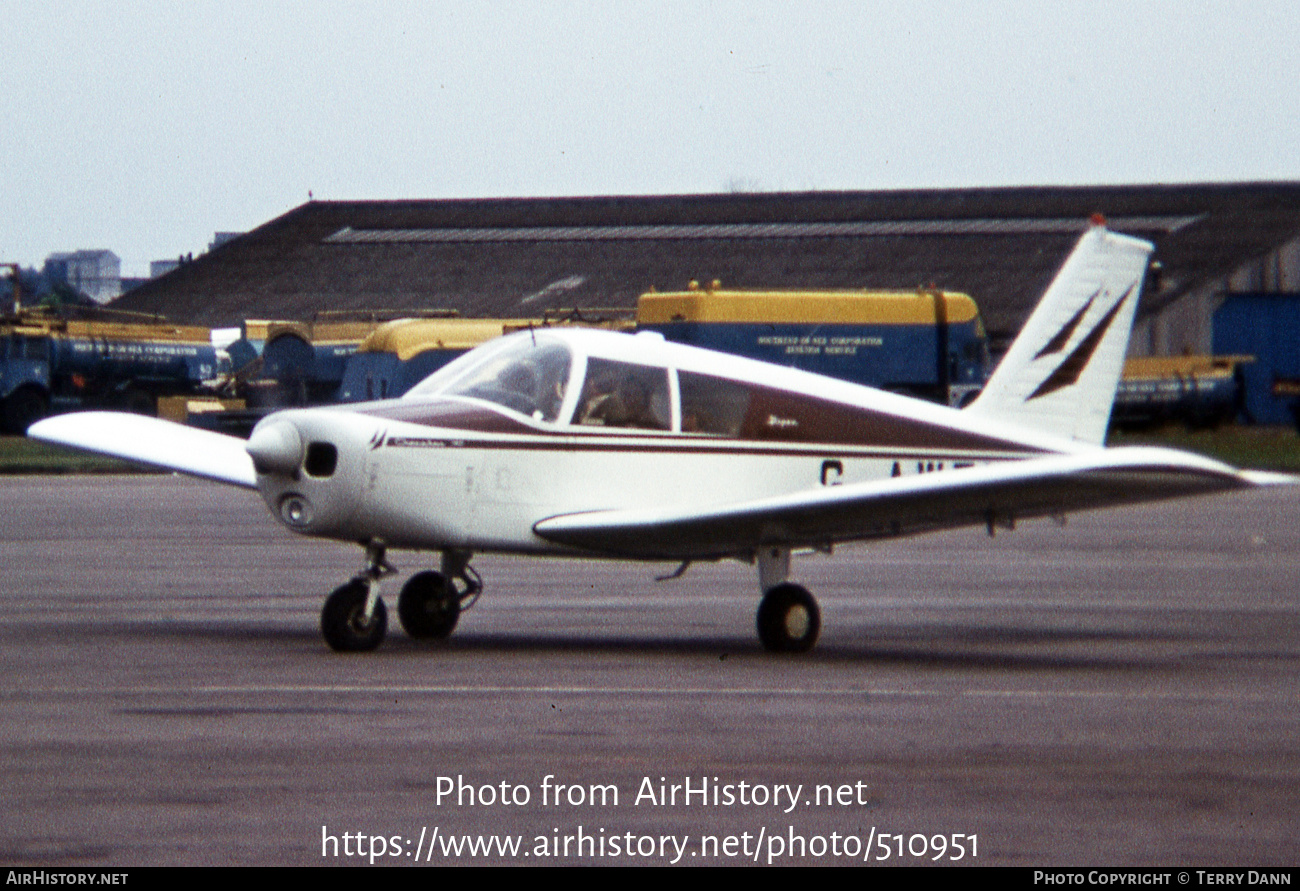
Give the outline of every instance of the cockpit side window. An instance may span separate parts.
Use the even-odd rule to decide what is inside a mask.
[[[446,394],[471,397],[493,402],[538,420],[552,422],[556,420],[567,388],[571,361],[569,350],[559,343],[535,343],[523,339],[517,347],[498,353],[440,391]]]
[[[750,404],[751,393],[745,386],[734,381],[696,373],[678,370],[681,404],[681,429],[683,433],[702,433],[735,437],[739,435]]]
[[[672,409],[667,370],[592,357],[587,360],[586,377],[573,420],[577,425],[667,430],[672,427]]]

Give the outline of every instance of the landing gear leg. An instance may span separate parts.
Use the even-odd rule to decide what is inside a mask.
[[[760,586],[764,593],[757,615],[757,631],[764,648],[771,652],[807,652],[816,642],[820,628],[820,614],[815,598],[800,585],[788,582],[790,555],[788,549],[770,548],[759,552],[758,563]]]
[[[462,551],[445,551],[442,558],[441,571],[427,571],[416,574],[404,586],[399,597],[398,612],[402,627],[411,637],[419,639],[443,639],[450,635],[456,625],[461,612],[474,604],[482,590],[481,576],[468,564],[472,554]]]
[[[372,651],[383,641],[387,627],[386,609],[380,595],[380,582],[383,577],[397,572],[385,559],[386,547],[381,543],[371,541],[366,547],[366,568],[351,580],[334,591],[327,599],[322,610],[321,623],[323,636],[332,649],[342,652]]]

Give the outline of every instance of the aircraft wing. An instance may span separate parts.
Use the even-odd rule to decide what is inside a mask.
[[[31,438],[121,458],[208,479],[249,488],[256,488],[256,474],[244,440],[230,436],[141,415],[115,412],[81,412],[51,417],[32,425],[27,432]]]
[[[1016,461],[814,489],[788,495],[690,511],[672,510],[597,511],[556,516],[535,524],[535,534],[551,541],[611,556],[650,559],[705,559],[744,554],[762,547],[823,547],[837,542],[906,535],[967,525],[1008,525],[1018,519],[1059,515],[1074,511],[1297,480],[1274,474],[1251,474],[1203,457],[1169,449],[1134,447]]]

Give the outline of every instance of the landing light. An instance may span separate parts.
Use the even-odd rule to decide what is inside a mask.
[[[286,524],[296,528],[306,528],[311,522],[314,515],[310,502],[302,496],[295,493],[290,493],[282,498],[279,505],[279,515]]]

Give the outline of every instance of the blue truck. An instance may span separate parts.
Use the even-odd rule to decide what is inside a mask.
[[[0,429],[9,434],[22,434],[31,423],[53,412],[91,408],[114,408],[154,415],[159,398],[197,393],[218,374],[218,357],[207,328],[173,325],[156,317],[147,317],[104,310],[19,308],[0,318]]]
[[[717,282],[703,288],[693,281],[685,292],[649,292],[638,298],[637,329],[657,331],[666,339],[789,366],[956,406],[965,404],[977,394],[991,371],[986,333],[975,302],[966,294],[932,289],[908,291],[835,290],[778,291],[722,289]]]
[[[584,324],[620,330],[631,330],[630,311],[600,309],[551,311],[538,318],[488,319],[453,318],[410,318],[391,321],[377,328],[348,359],[338,394],[339,402],[358,402],[399,396],[450,361],[484,342],[514,331],[562,325]]]
[[[1234,355],[1221,356],[1187,355],[1171,357],[1139,357],[1126,360],[1117,392],[1111,420],[1113,426],[1127,430],[1142,430],[1176,422],[1192,429],[1212,428],[1232,421],[1241,413],[1244,403],[1244,372],[1254,360],[1252,356]]]
[[[635,310],[556,310],[541,319],[402,319],[380,326],[349,356],[336,399],[344,403],[399,396],[438,367],[487,339],[522,328],[564,324],[593,325],[620,330],[658,331],[665,339],[746,356],[955,405],[963,405],[979,391],[991,370],[986,336],[975,302],[965,294],[935,290],[903,291],[726,291],[716,285],[704,288],[695,285],[682,292],[649,292],[641,296]]]

